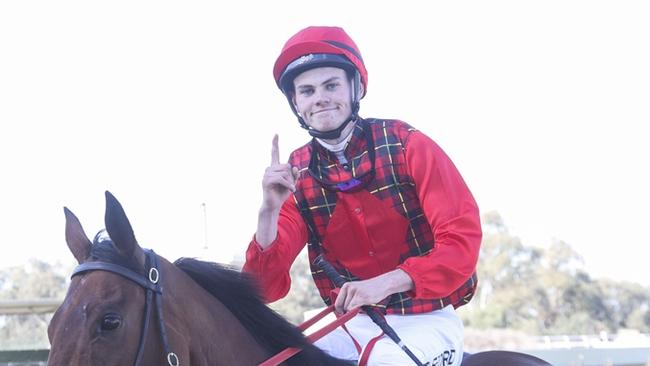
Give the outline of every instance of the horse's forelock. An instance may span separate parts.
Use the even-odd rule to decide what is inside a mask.
[[[105,229],[103,229],[96,234],[93,240],[90,253],[90,260],[106,262],[120,265],[138,273],[144,274],[144,270],[134,257],[126,257],[119,252]]]

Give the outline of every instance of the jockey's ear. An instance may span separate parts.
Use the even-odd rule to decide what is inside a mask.
[[[84,231],[77,217],[66,207],[64,207],[64,211],[66,220],[65,236],[67,244],[74,257],[77,259],[78,263],[82,263],[88,258],[90,253],[91,243]]]
[[[303,116],[301,115],[297,105],[295,96],[295,92],[292,92],[291,95],[291,101],[293,105],[293,109],[295,110],[297,115],[301,117]]]
[[[144,266],[144,252],[137,242],[135,238],[133,230],[123,208],[119,202],[110,192],[105,191],[106,201],[105,221],[106,229],[117,250],[124,256],[129,257],[133,256]]]

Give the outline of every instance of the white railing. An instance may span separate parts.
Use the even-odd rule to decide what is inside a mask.
[[[608,334],[604,331],[597,335],[565,335],[543,336],[534,337],[536,348],[547,349],[586,348],[650,348],[650,334],[646,334],[631,330],[624,330],[616,334]]]
[[[33,314],[51,313],[55,311],[63,300],[55,299],[28,299],[26,300],[0,300],[0,315],[10,315]]]

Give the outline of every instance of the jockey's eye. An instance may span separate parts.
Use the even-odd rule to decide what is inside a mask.
[[[301,87],[303,88],[299,88],[298,92],[303,96],[307,97],[310,96],[314,93],[314,89],[313,88],[305,87]]]
[[[326,84],[326,89],[332,91],[330,90],[334,90],[341,84],[337,82],[331,82]]]
[[[121,324],[122,320],[120,316],[116,314],[112,313],[111,313],[104,315],[104,319],[103,317],[101,324],[101,329],[104,331],[111,331],[117,329]]]

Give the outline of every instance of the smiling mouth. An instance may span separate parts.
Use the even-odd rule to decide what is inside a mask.
[[[329,108],[331,109],[326,109],[317,111],[312,113],[312,115],[314,115],[325,112],[334,111],[337,109],[335,108]]]

